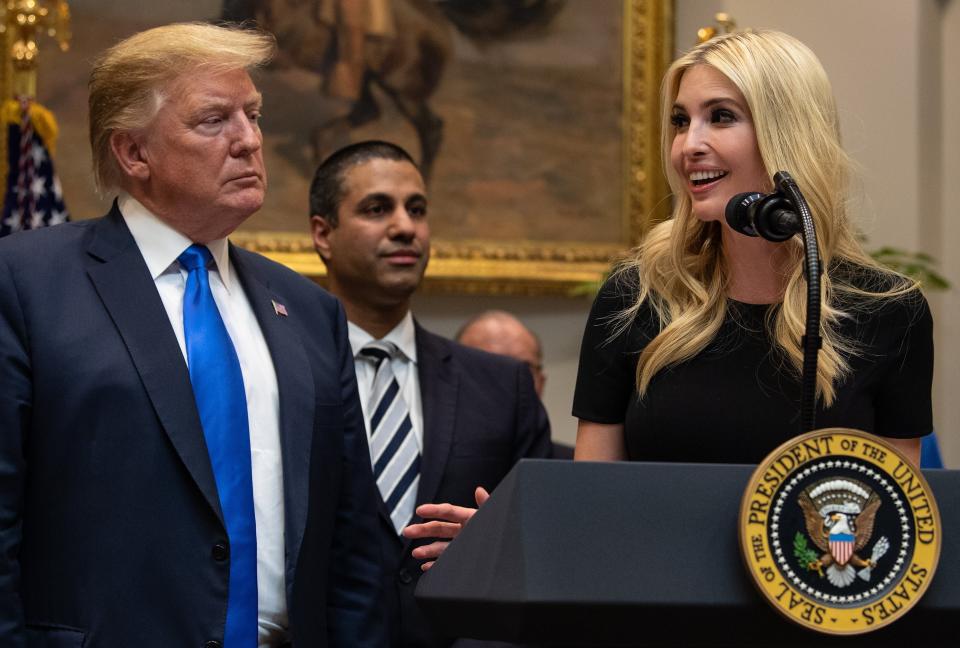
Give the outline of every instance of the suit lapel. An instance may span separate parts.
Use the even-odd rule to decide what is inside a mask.
[[[417,504],[434,501],[445,470],[453,439],[456,416],[459,376],[452,370],[449,342],[426,331],[417,324],[415,330],[418,358],[418,368],[424,424],[424,437],[420,481],[417,497]]]
[[[153,280],[139,251],[115,204],[109,215],[95,225],[95,232],[87,251],[97,262],[88,266],[88,273],[105,307],[121,335],[162,426],[179,456],[211,507],[222,522],[219,500],[186,364]]]
[[[280,435],[283,468],[284,508],[288,564],[295,565],[306,523],[309,488],[309,469],[314,429],[315,391],[313,375],[304,347],[292,320],[299,315],[295,312],[283,315],[277,312],[276,304],[286,307],[283,299],[258,277],[247,260],[247,253],[231,245],[230,252],[231,260],[256,317],[270,352],[277,380],[279,395]]]

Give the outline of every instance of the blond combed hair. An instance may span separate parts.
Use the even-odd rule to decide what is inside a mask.
[[[640,353],[636,374],[637,390],[643,396],[656,372],[694,357],[714,339],[726,317],[728,274],[721,243],[723,226],[718,222],[703,222],[694,217],[686,184],[669,162],[674,133],[670,121],[683,72],[696,65],[709,65],[725,75],[741,92],[751,112],[761,158],[770,177],[779,170],[789,171],[801,189],[813,215],[824,272],[821,281],[822,343],[817,370],[817,395],[827,407],[834,403],[836,388],[850,371],[845,357],[857,353],[856,341],[843,338],[838,327],[851,305],[868,309],[879,300],[900,296],[917,289],[917,283],[878,265],[861,247],[848,215],[847,191],[852,165],[841,145],[838,115],[829,80],[817,57],[799,41],[781,32],[748,30],[720,36],[693,49],[671,65],[662,83],[662,150],[666,174],[676,200],[671,218],[653,228],[628,260],[621,264],[617,272],[640,283],[637,301],[616,318],[621,332],[647,302],[660,321],[660,332]],[[766,324],[772,340],[786,367],[799,376],[802,372],[802,337],[805,333],[806,283],[803,272],[803,244],[797,237],[785,242],[790,256],[782,307],[768,311]],[[842,266],[853,271],[837,278],[825,270]],[[857,275],[855,284],[847,277]]]
[[[214,73],[258,67],[266,64],[273,57],[276,47],[274,37],[264,32],[245,29],[235,25],[218,26],[204,23],[178,23],[150,29],[136,34],[109,48],[95,61],[89,83],[89,131],[95,181],[99,191],[104,192],[119,186],[121,178],[120,169],[112,153],[110,141],[114,132],[144,129],[156,115],[166,97],[165,92],[173,81],[200,72]]]

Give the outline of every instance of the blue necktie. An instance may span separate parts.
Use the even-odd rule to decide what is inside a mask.
[[[178,257],[179,264],[188,271],[183,304],[184,333],[190,377],[212,467],[229,540],[229,585],[224,648],[257,648],[258,614],[256,568],[256,534],[247,407],[243,379],[238,358],[211,292],[207,267],[212,257],[206,246],[193,244]]]
[[[412,427],[409,412],[392,369],[390,360],[400,352],[392,342],[374,341],[361,348],[361,355],[375,364],[375,375],[369,401],[370,427],[370,450],[375,480],[396,531],[399,535],[413,516],[419,481],[420,454]]]

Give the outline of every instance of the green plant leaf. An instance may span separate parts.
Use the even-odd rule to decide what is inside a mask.
[[[947,290],[950,286],[950,282],[936,271],[935,266],[937,262],[931,255],[921,252],[910,252],[889,246],[884,246],[870,253],[877,262],[893,270],[906,275],[918,281],[926,288],[932,290]]]

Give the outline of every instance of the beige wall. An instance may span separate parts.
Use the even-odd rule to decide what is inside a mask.
[[[948,467],[960,468],[960,263],[960,130],[960,42],[956,39],[960,31],[960,0],[951,0],[945,4],[940,21],[940,31],[942,47],[940,74],[941,83],[940,110],[940,121],[929,126],[931,136],[940,138],[940,166],[938,178],[940,185],[940,212],[931,236],[939,236],[938,240],[931,241],[928,248],[941,259],[943,272],[954,282],[955,288],[934,298],[937,337],[935,400],[936,425],[943,436],[943,445],[948,457]]]
[[[842,115],[845,144],[861,168],[857,205],[870,248],[888,245],[929,252],[941,260],[941,271],[960,288],[960,255],[951,253],[960,242],[960,219],[953,218],[954,205],[960,205],[960,122],[955,118],[960,101],[960,48],[960,0],[676,0],[676,44],[684,48],[692,44],[698,27],[711,24],[714,12],[727,11],[743,26],[782,29],[802,39],[818,54],[831,77]],[[452,334],[463,319],[481,308],[498,307],[517,312],[543,337],[549,378],[545,400],[558,438],[572,443],[576,428],[569,414],[575,376],[579,341],[589,304],[582,300],[426,297],[417,302],[418,317],[438,332]],[[936,325],[935,419],[949,467],[960,467],[960,367],[956,361],[960,351],[960,298],[956,290],[930,294]]]

